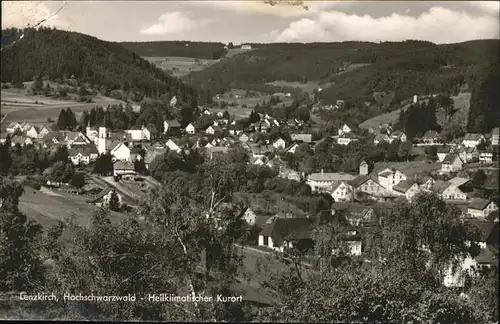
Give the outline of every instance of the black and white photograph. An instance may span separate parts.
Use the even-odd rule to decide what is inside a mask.
[[[500,1],[301,1],[293,0],[187,1],[74,1],[2,1],[0,143],[0,321],[191,322],[498,324],[500,77]]]

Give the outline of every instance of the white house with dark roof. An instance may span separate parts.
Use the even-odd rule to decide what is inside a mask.
[[[263,229],[260,233],[258,239],[258,245],[264,247],[277,251],[283,252],[285,247],[292,248],[294,243],[298,241],[312,241],[311,233],[312,233],[313,222],[308,218],[299,218],[275,217],[270,224],[265,224]]]
[[[439,148],[438,146],[437,153],[438,161],[440,162],[444,162],[443,161],[447,155],[452,153],[452,148],[449,146],[440,146]]]
[[[463,162],[468,163],[476,161],[479,159],[479,152],[477,148],[475,147],[463,147],[463,148],[459,150],[459,156]]]
[[[176,131],[180,130],[181,126],[179,122],[177,120],[173,119],[174,120],[166,120],[163,122],[164,134],[165,134],[170,131]]]
[[[432,145],[437,144],[441,142],[441,138],[438,132],[434,130],[429,130],[425,132],[422,138],[422,140],[425,144]]]
[[[40,130],[38,126],[30,125],[30,127],[26,130],[25,135],[31,138],[35,139],[39,137],[39,134]]]
[[[462,142],[462,145],[466,147],[477,147],[480,143],[485,141],[485,138],[483,134],[477,133],[467,133]]]
[[[185,128],[185,130],[187,134],[191,134],[191,135],[195,134],[196,131],[194,125],[191,123],[189,123]]]
[[[436,193],[445,200],[464,201],[468,200],[467,199],[467,194],[461,190],[459,186],[452,182],[439,180],[434,183],[433,190]]]
[[[323,170],[319,173],[313,173],[308,176],[306,182],[311,188],[312,192],[320,192],[327,191],[335,182],[340,181],[348,181],[352,180],[356,177],[350,174],[344,173],[324,173]]]
[[[476,198],[472,200],[468,206],[468,213],[471,217],[484,218],[485,218],[491,213],[498,210],[498,206],[492,201],[488,199]]]
[[[347,124],[344,124],[338,131],[338,135],[340,136],[346,134],[351,133],[352,130],[351,129]]]
[[[123,199],[121,195],[112,188],[108,186],[108,188],[103,189],[97,196],[89,201],[90,202],[100,207],[105,207],[109,206],[109,202],[112,194],[115,192],[118,198],[119,204],[121,206],[123,202]]]
[[[281,139],[283,138],[278,138],[275,142],[274,140],[273,146],[277,149],[284,149],[286,148],[286,144],[285,140]]]
[[[7,133],[12,134],[17,130],[20,129],[18,130],[22,131],[22,124],[18,122],[12,122],[7,126],[6,131]]]
[[[113,175],[116,176],[129,176],[136,175],[134,163],[130,162],[118,161],[113,164]]]
[[[166,143],[166,147],[170,150],[174,151],[178,153],[182,150],[181,149],[172,139],[169,139]]]
[[[291,139],[293,142],[298,141],[306,143],[311,143],[312,141],[312,134],[290,134]]]
[[[131,153],[131,149],[126,145],[122,142],[120,142],[113,148],[112,148],[110,152],[114,159],[121,161],[129,161],[130,159]]]

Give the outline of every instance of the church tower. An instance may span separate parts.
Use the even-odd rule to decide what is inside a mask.
[[[97,144],[98,152],[99,154],[103,154],[106,153],[106,141],[107,135],[106,122],[106,118],[104,121],[104,125],[99,127],[98,136],[98,141],[97,139],[98,145]]]

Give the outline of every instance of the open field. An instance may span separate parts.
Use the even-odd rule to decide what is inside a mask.
[[[98,95],[91,103],[85,103],[66,100],[58,100],[38,95],[36,96],[28,95],[24,89],[2,89],[1,94],[1,109],[2,113],[7,115],[2,125],[3,127],[11,121],[28,122],[43,125],[48,125],[47,119],[50,118],[56,121],[61,109],[70,108],[76,114],[77,120],[82,111],[89,110],[98,105],[105,107],[109,104],[116,104],[123,103],[122,101]]]
[[[240,54],[254,50],[255,49],[247,49],[235,48],[233,49],[229,49],[226,55],[226,59],[227,58]]]
[[[142,57],[152,63],[153,63],[158,67],[164,70],[168,70],[172,71],[172,76],[180,77],[185,75],[193,71],[199,71],[215,63],[219,62],[219,60],[199,59],[192,58],[188,57]]]
[[[38,222],[45,227],[50,227],[65,219],[65,217],[74,214],[78,222],[83,225],[88,225],[93,213],[98,207],[87,202],[90,197],[70,194],[63,191],[54,191],[45,188],[41,191],[37,191],[31,188],[26,187],[24,192],[20,199],[19,205],[19,209],[30,218]],[[117,219],[125,216],[123,214],[112,212],[112,218]]]

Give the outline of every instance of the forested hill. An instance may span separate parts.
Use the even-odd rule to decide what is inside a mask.
[[[168,56],[181,57],[189,57],[201,59],[220,59],[226,52],[224,48],[225,44],[213,42],[202,42],[180,41],[157,41],[153,42],[124,42],[118,43],[127,49],[143,57],[164,57]]]
[[[74,32],[45,28],[39,30],[29,29],[22,30],[14,29],[2,30],[1,82],[30,81],[37,75],[45,76],[53,80],[73,75],[80,81],[87,82],[94,86],[105,87],[110,90],[117,89],[122,89],[126,91],[137,91],[145,95],[163,94],[167,93],[171,96],[175,95],[180,101],[194,105],[198,102],[210,97],[199,93],[176,78],[168,75],[163,71],[117,43],[103,41],[91,36]],[[23,31],[23,38],[15,42]]]
[[[331,87],[324,86],[321,96],[328,104],[338,99],[349,100],[370,100],[374,91],[395,91],[397,98],[407,99],[416,93],[425,94],[449,90],[456,91],[457,86],[466,82],[479,63],[498,60],[498,40],[477,40],[462,43],[438,45],[429,42],[417,41],[371,43],[359,42],[297,44],[253,44],[254,50],[228,58],[203,70],[190,73],[185,80],[196,87],[209,90],[216,93],[229,88],[248,87],[264,90],[265,83],[282,80],[293,82],[320,81],[334,83]]]

